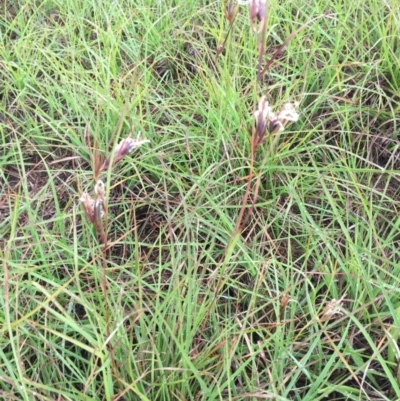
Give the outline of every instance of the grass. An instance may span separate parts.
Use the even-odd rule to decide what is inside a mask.
[[[400,400],[399,367],[400,306],[399,131],[400,91],[399,32],[399,5],[397,0],[352,2],[322,0],[270,2],[264,64],[293,32],[302,28],[273,61],[268,72],[257,81],[257,38],[251,30],[246,6],[240,8],[229,35],[224,1],[86,0],[4,0],[0,6],[0,252],[2,262],[0,309],[0,393],[3,400],[305,400]],[[139,133],[149,141],[103,176],[107,191],[107,251],[84,215],[78,199],[83,192],[92,192],[94,146],[107,156],[122,138]],[[275,111],[288,101],[299,101],[299,120],[278,134],[268,135],[251,160],[251,136],[258,100],[266,94]],[[255,206],[242,230],[236,230],[242,204],[247,214],[254,200]],[[253,174],[245,203],[247,182],[253,162]],[[226,39],[224,51],[217,56],[218,46]]]

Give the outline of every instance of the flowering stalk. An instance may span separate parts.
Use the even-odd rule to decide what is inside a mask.
[[[262,65],[265,46],[266,37],[267,15],[268,15],[267,10],[266,0],[238,0],[239,5],[249,5],[249,10],[250,20],[251,26],[253,30],[257,35],[258,43],[258,56],[257,77],[261,78]],[[257,23],[259,24],[257,29]]]
[[[104,226],[103,219],[107,214],[105,185],[101,179],[99,178],[102,172],[107,171],[110,167],[116,165],[134,149],[150,141],[148,140],[139,140],[140,133],[137,138],[133,139],[129,136],[121,141],[116,147],[113,153],[102,163],[97,163],[95,174],[94,199],[87,193],[83,193],[80,199],[84,213],[89,221],[93,224],[101,239],[101,240],[105,247],[107,243]]]
[[[255,205],[261,180],[261,177],[258,177],[255,187],[251,208],[250,206],[244,219],[244,215],[245,209],[247,205],[254,173],[254,164],[257,147],[265,141],[265,137],[268,131],[269,135],[281,133],[288,123],[297,121],[299,116],[295,110],[296,104],[288,103],[284,104],[278,113],[274,113],[272,108],[264,95],[260,100],[258,108],[254,114],[255,120],[255,129],[254,127],[251,143],[251,148],[250,171],[248,176],[248,180],[242,206],[236,223],[235,232],[241,232],[250,217]],[[273,145],[279,137],[277,134],[271,147],[273,149]],[[264,160],[268,159],[269,154],[268,152]]]
[[[230,35],[232,31],[234,22],[238,11],[238,8],[234,0],[230,0],[225,10],[225,16],[229,23],[229,28],[225,38],[222,43],[219,44],[217,48],[217,58],[224,50],[227,42]]]
[[[106,336],[110,339],[110,324],[109,305],[107,295],[107,253],[108,249],[107,240],[107,212],[106,191],[104,183],[100,178],[101,174],[106,171],[115,166],[134,149],[150,141],[146,140],[139,140],[139,134],[137,138],[133,139],[129,136],[121,141],[115,148],[111,155],[105,159],[100,156],[96,145],[93,146],[92,160],[94,177],[94,193],[93,197],[86,192],[81,195],[80,200],[85,215],[89,222],[93,225],[101,243],[103,245],[101,261],[103,274],[102,283],[106,328]],[[111,362],[114,370],[117,371],[117,365],[115,360],[113,347],[109,344],[107,344],[111,357]],[[85,138],[89,149],[92,149],[90,135],[85,127]],[[119,126],[122,124],[122,116],[120,119]]]

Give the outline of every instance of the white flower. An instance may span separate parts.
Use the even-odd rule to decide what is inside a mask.
[[[260,144],[264,139],[267,129],[270,134],[278,132],[283,131],[286,125],[290,122],[294,122],[298,120],[299,116],[295,109],[298,105],[298,103],[285,103],[278,113],[273,112],[272,108],[266,100],[265,94],[260,100],[258,108],[254,115],[256,122],[256,130],[257,144]]]
[[[296,111],[294,106],[298,106],[298,104],[286,103],[277,114],[270,114],[270,120],[269,129],[270,133],[278,131],[283,131],[286,125],[290,122],[294,122],[298,121],[299,115]]]
[[[299,115],[296,111],[295,108],[296,104],[294,105],[291,103],[286,103],[279,112],[277,116],[276,116],[279,120],[284,121],[290,122],[294,122],[298,121]]]
[[[98,180],[96,184],[95,183],[94,191],[98,199],[104,200],[105,198],[105,186],[102,180]]]
[[[151,142],[148,140],[143,140],[139,139],[140,132],[136,138],[132,138],[129,136],[121,141],[116,147],[113,154],[113,158],[110,156],[105,160],[102,166],[100,171],[104,171],[108,169],[112,160],[114,167],[118,163],[127,155],[134,149],[146,143]]]
[[[82,205],[85,214],[91,223],[95,223],[96,216],[95,215],[95,200],[87,193],[83,193],[81,197],[80,196],[80,201]]]
[[[327,304],[322,313],[323,316],[329,318],[335,315],[343,315],[342,308],[342,302],[344,298],[345,297],[343,297],[338,300],[334,299],[333,299]]]
[[[272,109],[269,104],[266,100],[266,96],[264,94],[260,100],[259,104],[258,109],[255,113],[255,118],[257,122],[263,120],[265,120],[275,118],[275,114],[273,113]]]
[[[149,140],[141,140],[139,139],[140,135],[140,132],[137,137],[138,138],[132,138],[129,136],[121,141],[117,146],[114,153],[115,153],[116,157],[117,158],[122,157],[129,153],[134,149],[142,145],[142,144],[150,142]]]

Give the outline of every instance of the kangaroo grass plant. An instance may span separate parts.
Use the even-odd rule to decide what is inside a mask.
[[[400,21],[397,3],[372,0],[345,2],[326,0],[303,1],[99,0],[4,0],[0,6],[0,399],[7,401],[170,401],[174,400],[399,401],[400,275],[400,144],[399,139],[400,67],[398,41]]]
[[[106,190],[104,182],[100,178],[102,173],[106,172],[111,168],[115,166],[134,149],[139,147],[145,143],[149,142],[149,140],[139,140],[140,133],[135,140],[129,136],[118,143],[113,152],[105,159],[99,156],[98,150],[96,149],[94,161],[94,199],[87,192],[83,193],[80,198],[84,213],[89,221],[94,227],[103,245],[102,267],[103,271],[103,292],[105,304],[105,310],[106,332],[108,338],[111,335],[107,291],[107,255],[108,247],[107,234],[108,228],[104,221],[108,222],[107,215],[107,211]],[[115,358],[112,347],[109,348],[114,370],[116,369],[116,365]]]

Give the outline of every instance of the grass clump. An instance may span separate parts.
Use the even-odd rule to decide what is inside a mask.
[[[398,5],[370,0],[362,2],[265,2],[265,13],[250,11],[234,2],[129,0],[113,1],[67,0],[63,1],[7,0],[0,7],[0,249],[2,290],[0,320],[0,394],[4,400],[310,400],[394,400],[400,398],[398,374],[400,320],[399,285],[399,106]],[[99,214],[92,218],[90,199],[83,210],[79,200],[99,183],[101,167],[105,192],[96,192]],[[140,131],[149,143],[132,152],[116,152]],[[300,102],[289,118],[286,104]]]

